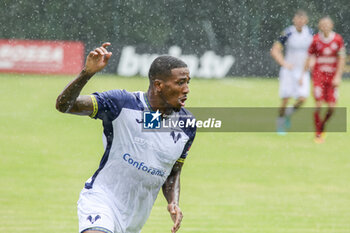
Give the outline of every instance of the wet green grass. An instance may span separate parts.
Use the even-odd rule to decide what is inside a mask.
[[[350,232],[350,187],[349,183],[350,171],[350,137],[348,133],[329,133],[325,144],[319,145],[313,143],[313,133],[291,133],[281,137],[274,133],[198,133],[184,166],[181,178],[182,187],[180,204],[185,215],[180,232],[196,232],[281,233],[310,232],[335,233]],[[8,233],[26,232],[30,233],[43,232],[57,233],[64,232],[78,232],[78,223],[76,213],[76,203],[79,193],[85,182],[97,168],[103,151],[101,122],[90,118],[61,114],[55,110],[55,99],[62,89],[73,78],[65,76],[31,76],[0,74],[0,81],[0,133],[0,231]],[[278,84],[276,79],[235,79],[220,80],[191,80],[191,92],[186,106],[193,107],[235,107],[274,107],[279,105],[277,92]],[[90,81],[82,93],[88,94],[92,92],[119,88],[131,91],[148,89],[147,78],[122,78],[113,76],[99,75]],[[161,193],[142,232],[170,232],[172,223],[166,209],[166,203]],[[342,82],[339,106],[350,107],[350,80]],[[306,105],[313,106],[311,98]]]

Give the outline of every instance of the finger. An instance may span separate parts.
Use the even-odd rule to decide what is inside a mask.
[[[111,43],[110,42],[106,42],[102,44],[102,47],[106,48],[107,47],[111,45]]]
[[[101,56],[105,55],[103,51],[99,48],[96,48],[95,51],[96,52],[101,55],[103,55]]]
[[[101,47],[98,48],[101,49],[104,53],[105,55],[109,53],[108,52],[107,49],[101,46]]]
[[[99,54],[94,51],[91,51],[88,56],[91,57],[98,55]]]
[[[182,215],[181,211],[178,211],[176,215],[176,217],[174,225],[175,226],[176,226],[177,228],[178,224],[179,226],[182,220]]]
[[[174,229],[176,233],[178,231],[181,225],[179,224],[180,225],[176,225],[178,226]]]
[[[109,53],[105,55],[105,61],[108,62],[108,61],[112,55],[112,54],[110,51]]]
[[[172,230],[173,228],[176,232],[179,228],[182,220],[182,215],[181,211],[177,211],[175,219],[172,220],[174,220],[174,224]]]
[[[177,232],[179,229],[181,225],[180,224],[176,226],[175,224],[172,228],[172,232]]]

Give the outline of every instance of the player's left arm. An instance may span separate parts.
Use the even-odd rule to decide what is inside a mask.
[[[180,176],[183,164],[183,163],[177,161],[174,165],[170,174],[163,185],[162,188],[163,193],[168,203],[168,204],[167,208],[169,212],[174,223],[174,224],[171,230],[174,233],[180,228],[180,226],[183,216],[182,212],[179,206],[180,188]]]
[[[334,77],[332,85],[336,87],[339,86],[339,85],[341,81],[345,65],[346,61],[346,53],[344,45],[339,51],[338,54],[338,59],[335,76]]]

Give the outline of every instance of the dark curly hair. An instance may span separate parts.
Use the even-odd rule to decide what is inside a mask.
[[[176,68],[180,68],[187,67],[187,64],[181,60],[177,58],[170,56],[166,55],[162,55],[162,56],[157,57],[152,63],[150,67],[148,76],[149,78],[150,84],[154,82],[155,79],[159,79],[164,80],[169,77],[171,76],[171,70]]]

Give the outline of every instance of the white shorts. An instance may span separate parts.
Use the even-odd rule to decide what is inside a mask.
[[[121,232],[119,225],[118,227],[118,222],[113,211],[112,206],[113,206],[107,198],[105,194],[93,191],[94,190],[83,189],[80,194],[78,202],[79,233],[80,233],[88,229],[92,229],[97,230],[108,233],[116,233]]]
[[[283,68],[281,68],[279,76],[279,94],[280,98],[290,98],[292,97],[297,98],[302,97],[306,98],[309,96],[310,92],[310,76],[309,72],[304,73],[303,84],[299,86],[299,80],[301,76],[302,72],[301,70],[290,70]]]

